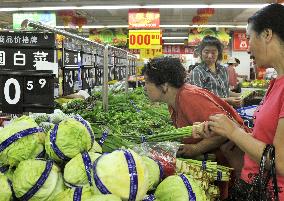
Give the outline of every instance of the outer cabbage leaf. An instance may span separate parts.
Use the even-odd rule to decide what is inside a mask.
[[[44,170],[46,165],[46,161],[38,160],[28,160],[20,162],[20,163],[14,173],[13,178],[13,185],[16,197],[20,198],[21,197],[36,184],[37,181],[42,174]],[[55,165],[53,165],[50,173],[43,185],[35,194],[29,201],[49,201],[53,200],[54,196],[63,191],[64,191],[64,187],[61,173],[59,168]]]
[[[43,132],[39,132],[27,136],[20,139],[10,145],[0,153],[0,161],[5,165],[16,166],[19,162],[24,160],[36,158],[36,157],[43,149],[43,147],[45,135]],[[21,117],[16,119],[2,129],[0,131],[0,143],[3,143],[2,142],[16,133],[29,128],[38,127],[37,123],[31,118],[27,116],[23,116]]]
[[[186,201],[190,200],[187,189],[181,178],[177,175],[173,175],[168,177],[161,182],[158,186],[155,192],[155,194],[156,198],[162,201]],[[196,181],[186,176],[192,188],[192,189],[196,196],[196,201],[206,201],[206,196],[204,190],[198,185]]]
[[[7,177],[1,173],[0,174],[0,201],[8,201],[12,200],[12,193],[10,185],[9,185]]]
[[[160,170],[159,166],[156,161],[146,156],[142,156],[142,159],[146,166],[148,170],[149,176],[149,180],[148,178],[149,183],[148,186],[148,190],[152,190],[159,184],[160,180]]]

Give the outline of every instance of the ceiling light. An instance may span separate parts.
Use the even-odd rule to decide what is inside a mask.
[[[188,37],[169,37],[163,36],[162,39],[188,39]]]
[[[165,45],[184,45],[184,43],[174,42],[170,42],[166,43],[162,43]]]
[[[210,5],[206,4],[200,4],[170,5],[172,4],[166,5],[161,5],[149,4],[144,6],[140,5],[102,5],[98,6],[94,5],[86,6],[60,6],[38,7],[16,7],[0,8],[0,12],[23,11],[43,11],[64,10],[110,10],[127,9],[148,8],[172,9],[175,8],[185,9],[206,8],[232,8],[230,9],[242,8],[246,9],[247,8],[261,8],[269,4],[214,4]]]

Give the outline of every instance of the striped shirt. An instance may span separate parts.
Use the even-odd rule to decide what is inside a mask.
[[[229,97],[229,86],[227,70],[222,66],[219,64],[216,65],[216,73],[211,72],[209,68],[207,67],[205,63],[201,63],[200,65],[196,67],[191,71],[189,76],[188,78],[188,82],[192,84],[206,89],[210,91],[216,95],[222,98],[226,98]]]

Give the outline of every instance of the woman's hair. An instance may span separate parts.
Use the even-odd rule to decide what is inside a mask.
[[[146,64],[145,65],[143,70],[143,74],[147,76],[150,82],[152,82],[156,85],[158,86],[165,83],[169,83],[172,87],[178,88],[182,86],[185,82],[186,75],[186,71],[185,69],[178,58],[163,57],[161,58],[155,58],[151,60]]]
[[[271,29],[273,33],[277,34],[279,38],[283,41],[284,41],[284,6],[280,4],[271,4],[261,9],[248,19],[248,23],[252,25],[252,29],[258,34],[262,33],[265,29]]]
[[[223,53],[223,45],[218,38],[211,36],[207,35],[207,37],[206,35],[198,46],[197,51],[201,58],[202,61],[202,51],[205,47],[210,46],[215,46],[218,50],[218,60],[222,60],[223,58],[222,51]]]

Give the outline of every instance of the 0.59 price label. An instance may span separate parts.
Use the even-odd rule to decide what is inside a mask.
[[[150,49],[154,47],[152,46],[156,46],[161,44],[161,31],[159,30],[129,30],[129,49]]]
[[[11,74],[4,72],[4,74],[0,73],[1,80],[0,85],[0,92],[2,97],[0,98],[2,111],[6,113],[19,113],[31,111],[46,112],[53,108],[53,85],[54,79],[51,73],[49,75],[48,73],[36,74],[24,72]]]

